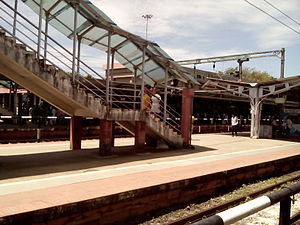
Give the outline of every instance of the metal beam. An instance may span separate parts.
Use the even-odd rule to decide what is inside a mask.
[[[106,77],[106,101],[108,106],[110,106],[109,99],[110,101],[109,95],[110,91],[109,93],[109,87],[110,81],[109,83],[110,75],[110,65],[111,49],[111,34],[112,33],[108,32],[108,40],[107,47],[108,45],[107,52],[107,60]]]
[[[72,81],[75,82],[75,72],[76,56],[76,50],[77,34],[76,32],[77,28],[77,21],[78,5],[76,1],[74,4],[74,21],[73,38],[73,52],[72,69]]]
[[[14,14],[13,29],[13,36],[16,36],[16,29],[17,15],[18,4],[18,0],[15,0]]]
[[[38,35],[37,50],[37,58],[39,61],[40,57],[40,46],[41,42],[42,26],[42,18],[43,4],[43,0],[40,1],[39,17],[39,24]]]
[[[144,97],[144,83],[145,67],[145,58],[146,50],[146,46],[144,46],[143,51],[143,58],[142,62],[143,60],[142,69],[142,76],[141,91],[141,100],[140,98],[141,105],[140,110],[143,110],[144,106],[143,95]]]
[[[136,88],[137,74],[137,69],[135,66],[134,71],[134,104],[133,108],[135,111],[136,107]]]
[[[163,121],[164,125],[166,124],[167,112],[167,89],[168,73],[168,67],[166,67],[165,72],[165,79],[164,83],[165,81],[164,88],[164,101],[163,116]]]
[[[271,92],[262,96],[263,97],[265,98],[271,95],[274,95],[282,93],[288,91],[293,88],[300,86],[300,82],[296,84],[292,85],[291,86],[288,82],[283,84],[286,84],[284,85],[285,87],[281,89]]]
[[[283,50],[279,50],[267,51],[248,53],[232,55],[219,56],[215,57],[202,58],[187,60],[176,61],[180,65],[188,65],[195,64],[193,65],[199,64],[210,63],[227,61],[231,61],[241,59],[253,58],[272,57],[279,57]]]
[[[49,17],[49,13],[46,13],[45,23],[45,27],[44,40],[44,66],[46,66],[47,54],[48,38],[48,33]]]
[[[79,79],[80,69],[80,63],[81,49],[81,38],[78,39],[77,54],[77,68],[76,72],[77,70],[76,78]]]
[[[113,83],[114,69],[114,65],[115,53],[116,52],[112,51],[111,63],[110,74],[110,100],[112,104],[113,89]]]

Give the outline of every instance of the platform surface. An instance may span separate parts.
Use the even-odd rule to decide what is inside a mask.
[[[300,142],[268,139],[250,139],[245,133],[237,137],[226,134],[201,134],[193,135],[192,140],[195,149],[168,150],[151,150],[141,153],[132,153],[132,147],[121,147],[114,149],[111,156],[103,157],[98,155],[98,140],[82,141],[83,150],[69,151],[69,141],[35,143],[13,144],[0,144],[0,217],[6,216],[29,211],[113,194],[155,185],[204,175],[277,159],[284,158],[300,154]],[[133,145],[133,138],[116,139],[116,146]]]

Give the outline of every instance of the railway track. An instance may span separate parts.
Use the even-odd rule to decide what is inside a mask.
[[[266,193],[274,190],[289,182],[292,182],[300,179],[300,173],[298,173],[298,174],[284,180],[272,185],[267,186],[261,189],[257,190],[253,192],[226,202],[203,210],[194,214],[187,216],[165,224],[166,225],[183,225],[193,223],[222,211],[223,211],[243,203],[249,199],[255,198]],[[294,220],[299,217],[300,217],[300,214],[293,216]]]

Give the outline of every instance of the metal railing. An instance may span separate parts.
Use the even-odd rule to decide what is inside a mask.
[[[169,106],[167,106],[168,110],[166,115],[163,114],[164,105],[162,100],[159,98],[149,90],[146,89],[144,95],[144,99],[143,97],[144,105],[143,103],[144,108],[143,110],[147,113],[153,118],[155,119],[156,118],[160,120],[161,121],[163,121],[170,127],[178,133],[181,133],[181,115]],[[154,107],[153,102],[156,98],[158,103],[159,103],[158,110],[155,110]],[[145,97],[148,95],[150,97]]]
[[[55,32],[48,29],[47,21],[42,21],[41,16],[38,18],[39,24],[37,25],[30,19],[22,13],[22,7],[25,7],[23,3],[17,0],[13,1],[0,0],[0,10],[1,14],[0,19],[0,28],[2,29],[8,34],[16,39],[16,41],[24,45],[28,51],[33,52],[46,69],[49,66],[53,66],[55,70],[64,71],[72,80],[74,69],[74,59],[77,66],[74,82],[79,87],[86,89],[86,91],[91,93],[96,97],[100,98],[102,102],[111,108],[136,109],[141,109],[143,97],[143,85],[132,84],[124,88],[124,85],[112,80],[113,77],[105,78],[91,66],[80,58],[80,56],[74,56],[70,46],[69,48],[65,45],[72,45],[72,40],[65,44],[63,44],[48,33],[53,32],[56,36]],[[178,122],[181,116],[170,107],[168,105],[166,115],[159,114],[155,115],[179,133],[180,133],[180,125]],[[107,89],[106,83],[105,79],[110,79],[111,86]],[[41,23],[45,28],[43,31]]]
[[[6,1],[1,0],[2,5],[0,11],[3,12],[0,18],[5,24],[1,23],[1,28],[5,30],[9,34],[14,37],[21,43],[25,45],[31,51],[38,55],[36,48],[38,44],[38,34],[33,31],[38,31],[39,28],[21,13],[17,11],[10,5]],[[45,67],[46,64],[54,66],[55,68],[66,72],[67,75],[71,77],[72,65],[73,61],[71,59],[73,56],[72,52],[65,47],[60,43],[53,38],[48,34],[41,30],[41,32],[45,39],[41,38],[42,46],[40,46],[40,50],[45,50],[43,55],[40,55],[40,57],[44,62]],[[77,68],[77,72],[76,77],[74,81],[81,86],[98,97],[105,102],[105,98],[102,97],[106,95],[105,85],[101,82],[104,78],[84,61],[75,57],[75,59],[80,66]],[[128,104],[114,104],[115,107],[128,108]],[[14,12],[16,12],[17,18],[16,22],[14,23],[14,17],[13,18]],[[112,99],[114,100],[118,94],[112,93]],[[15,30],[15,34],[14,36],[13,31],[9,31],[10,29]],[[13,26],[14,24],[16,25],[15,29]],[[45,41],[47,38],[47,44]],[[81,75],[84,74],[85,76]]]
[[[279,225],[289,225],[295,222],[300,219],[298,215],[291,218],[290,216],[291,208],[291,200],[290,196],[292,196],[300,192],[300,182],[293,185],[283,189],[269,194],[255,199],[246,203],[237,206],[197,222],[191,224],[196,225],[204,225],[208,224],[213,225],[222,225],[224,224],[229,225],[257,212],[279,202],[280,202]]]

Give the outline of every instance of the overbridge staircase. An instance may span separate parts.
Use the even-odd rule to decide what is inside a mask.
[[[0,73],[12,80],[48,102],[72,116],[91,117],[115,121],[131,133],[135,133],[134,121],[144,121],[146,125],[146,135],[153,140],[161,140],[169,146],[173,148],[180,148],[183,144],[183,140],[180,133],[180,126],[176,124],[175,118],[170,118],[173,114],[168,111],[169,118],[165,121],[147,113],[140,109],[141,95],[136,94],[142,90],[134,90],[135,94],[128,97],[128,93],[121,90],[110,90],[111,104],[108,104],[104,96],[106,96],[105,80],[98,79],[90,79],[82,76],[78,77],[74,80],[71,73],[65,71],[49,60],[45,60],[45,58],[37,56],[36,50],[25,42],[21,37],[15,34],[6,27],[1,24],[0,35]],[[123,95],[127,95],[126,103],[119,100]],[[27,27],[26,29],[38,29],[33,23],[31,28]],[[18,14],[19,17],[28,20],[24,15]],[[10,10],[12,8],[7,6]],[[22,33],[21,31],[16,33]]]

